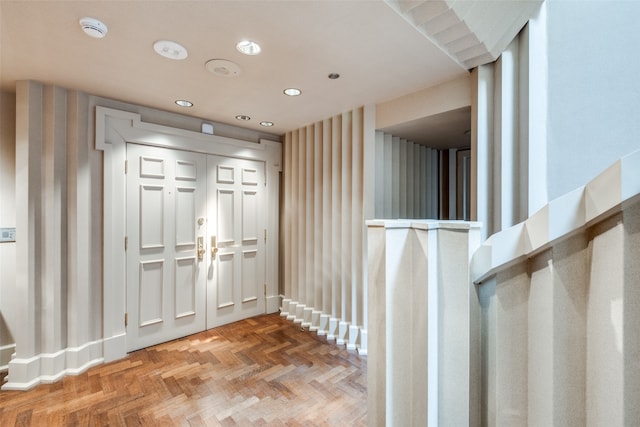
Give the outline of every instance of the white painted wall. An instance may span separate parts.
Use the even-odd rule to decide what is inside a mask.
[[[637,124],[640,113],[640,80],[638,76],[640,61],[637,51],[640,41],[637,18],[640,14],[640,1],[577,1],[547,0],[546,5],[547,12],[548,56],[548,175],[549,199],[554,199],[587,182],[619,158],[640,147],[640,129]]]

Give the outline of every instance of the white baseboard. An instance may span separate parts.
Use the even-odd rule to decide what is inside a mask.
[[[13,358],[8,365],[9,372],[6,378],[6,383],[2,386],[2,390],[27,390],[41,383],[50,383],[58,380],[67,375],[77,375],[84,372],[88,369],[104,362],[102,355],[103,340],[89,342],[79,347],[72,347],[61,350],[55,353],[42,353],[30,358]]]
[[[306,307],[306,305],[298,303],[296,306],[295,312],[294,323],[302,323],[304,319],[304,311]]]
[[[329,320],[329,326],[327,332],[327,340],[336,340],[338,335],[338,326],[340,322],[340,319],[331,317]]]
[[[7,344],[9,345],[0,346],[0,371],[5,371],[8,369],[8,365],[11,360],[12,356],[15,352],[16,344]]]
[[[365,329],[361,329],[360,332],[360,344],[358,348],[357,349],[359,354],[364,356],[368,355],[368,331]]]
[[[322,312],[317,310],[313,310],[311,316],[311,324],[309,328],[310,331],[314,332],[318,332],[320,327],[320,319]]]
[[[103,357],[105,362],[109,362],[120,359],[126,357],[127,353],[126,348],[126,333],[122,333],[103,340]]]
[[[303,318],[302,325],[300,325],[304,328],[310,328],[312,324],[312,318],[313,308],[311,307],[305,307],[303,310]]]
[[[348,337],[350,324],[348,323],[350,322],[340,321],[339,323],[338,330],[338,334],[336,337],[336,344],[339,345],[343,345],[347,344]]]
[[[289,314],[289,309],[291,300],[290,299],[286,299],[282,297],[282,305],[280,309],[280,316],[285,317],[287,317]]]
[[[276,313],[280,309],[280,305],[281,297],[277,295],[272,295],[274,296],[270,296],[266,297],[266,313],[269,314]]]
[[[329,324],[330,315],[326,314],[321,314],[320,317],[319,322],[319,326],[317,331],[317,335],[324,336],[328,334]]]
[[[294,301],[290,301],[289,304],[289,308],[287,316],[286,315],[287,320],[294,321],[296,318],[296,312],[298,304],[298,302]]]
[[[360,336],[359,335],[360,329],[358,326],[354,325],[350,325],[349,328],[348,335],[348,339],[346,345],[347,349],[350,350],[356,350],[359,343]]]

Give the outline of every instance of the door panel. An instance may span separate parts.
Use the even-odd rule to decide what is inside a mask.
[[[138,221],[140,224],[140,245],[141,249],[164,248],[164,231],[165,227],[164,220],[164,206],[165,190],[164,186],[140,185],[140,191],[139,206],[140,218],[145,218],[145,221]]]
[[[218,255],[218,274],[216,275],[217,281],[217,287],[214,288],[217,292],[218,297],[217,302],[217,308],[220,309],[230,307],[234,305],[234,285],[235,262],[234,253],[224,253]]]
[[[243,160],[208,155],[208,170],[212,172],[208,178],[208,209],[209,235],[215,238],[218,251],[211,259],[207,285],[208,289],[207,324],[208,328],[264,313],[265,309],[264,287],[265,279],[265,248],[264,235],[265,225],[264,214],[266,210],[265,201],[264,162]]]
[[[129,169],[127,176],[127,310],[128,314],[127,347],[129,351],[166,341],[204,330],[206,326],[206,258],[198,259],[198,242],[201,237],[203,248],[206,243],[206,157],[200,154],[167,149],[127,144],[127,155]]]
[[[179,258],[175,260],[175,308],[176,317],[180,318],[196,314],[196,297],[197,291],[196,287],[197,263],[196,257],[191,257]]]
[[[164,260],[158,260],[156,261],[144,261],[139,264],[140,271],[139,292],[138,305],[139,311],[138,327],[146,326],[162,322],[163,318],[163,306],[164,298],[163,294],[164,282]]]
[[[258,254],[257,250],[248,250],[243,252],[243,257],[242,270],[243,274],[242,279],[242,300],[244,304],[251,301],[257,300],[259,290],[257,286],[258,282],[257,272],[258,266]]]

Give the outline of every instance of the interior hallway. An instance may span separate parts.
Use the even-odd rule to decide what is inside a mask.
[[[274,314],[248,319],[131,353],[127,358],[95,367],[78,376],[68,376],[52,384],[40,385],[29,391],[0,391],[0,425],[66,426],[171,425],[208,426],[262,425],[277,426],[351,426],[366,425],[366,359],[333,344],[313,333],[299,331],[300,327]]]

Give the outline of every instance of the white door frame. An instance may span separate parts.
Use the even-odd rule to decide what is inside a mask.
[[[97,106],[95,127],[96,149],[103,151],[103,336],[103,353],[105,363],[126,356],[126,330],[125,326],[126,300],[126,254],[124,249],[126,232],[126,142],[236,158],[265,161],[267,218],[266,223],[268,235],[266,250],[267,313],[277,312],[279,305],[278,283],[279,189],[279,174],[281,170],[281,143],[262,139],[257,143],[142,122],[140,114]]]

